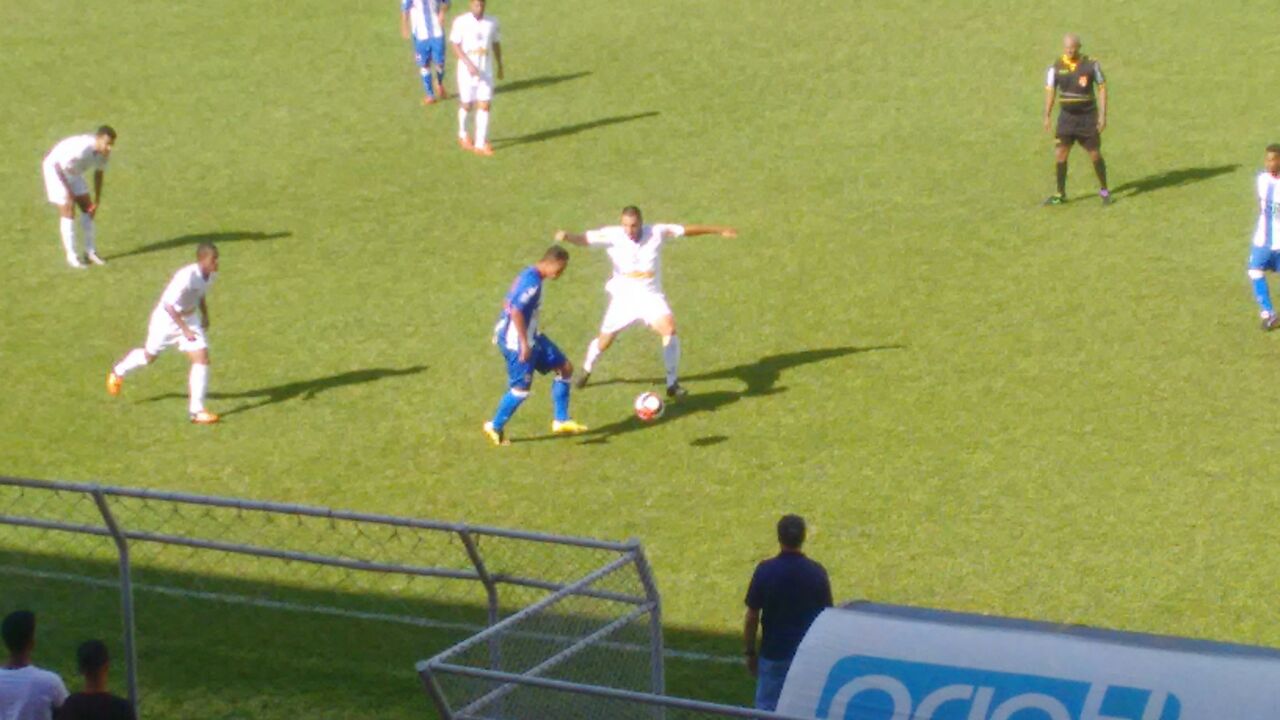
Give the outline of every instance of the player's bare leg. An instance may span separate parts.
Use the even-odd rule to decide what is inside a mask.
[[[583,370],[575,381],[575,387],[582,390],[587,384],[595,364],[603,353],[613,342],[618,333],[605,333],[601,332],[589,345],[583,365]]]
[[[219,416],[204,409],[204,400],[208,382],[209,360],[207,347],[186,353],[192,362],[189,377],[189,407],[190,421],[195,424],[213,424],[219,421]]]
[[[472,108],[474,103],[466,103],[460,102],[458,113],[459,131],[458,129],[459,144],[465,150],[474,150],[475,146],[468,135],[466,127],[467,117]]]
[[[686,396],[688,392],[678,383],[678,368],[680,357],[680,339],[676,331],[676,327],[673,315],[668,314],[657,319],[650,327],[662,337],[663,359],[666,377],[667,393],[669,398],[678,398]]]
[[[487,156],[491,156],[495,153],[487,138],[490,106],[490,102],[484,101],[477,102],[478,108],[475,123],[475,152],[480,155]]]
[[[134,370],[150,364],[155,360],[155,356],[150,354],[143,348],[136,348],[131,351],[115,365],[109,373],[106,383],[108,394],[115,397],[120,394],[125,376]]]
[[[567,359],[560,367],[555,370],[557,377],[553,380],[552,395],[557,417],[552,422],[552,433],[567,435],[580,434],[587,431],[588,427],[577,422],[570,418],[568,414],[570,387],[573,376],[573,366]]]
[[[71,268],[81,268],[85,267],[79,258],[76,249],[75,214],[76,198],[69,198],[66,202],[58,207],[60,236],[65,253],[66,261]]]

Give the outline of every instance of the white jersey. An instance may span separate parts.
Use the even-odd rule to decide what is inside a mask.
[[[444,37],[444,29],[440,19],[440,9],[449,5],[448,0],[402,0],[402,11],[408,11],[410,18],[410,24],[414,37],[419,40],[427,40]]]
[[[73,177],[82,177],[86,172],[106,169],[108,158],[95,151],[96,136],[87,134],[69,137],[57,143],[45,158],[45,162],[57,165],[65,175]]]
[[[661,293],[661,268],[659,252],[664,240],[684,236],[685,230],[684,226],[671,224],[642,225],[639,241],[633,240],[622,226],[610,226],[586,232],[586,241],[590,246],[606,248],[613,266],[613,274],[605,288],[611,293],[632,290],[643,290]]]
[[[498,20],[487,15],[478,19],[472,13],[468,12],[457,17],[452,24],[449,39],[450,43],[460,45],[462,51],[480,71],[481,78],[488,82],[492,82],[493,66],[491,59],[494,43],[500,43]],[[470,77],[470,71],[464,63],[459,63],[457,69],[458,74]]]
[[[1260,208],[1259,217],[1253,240],[1253,247],[1266,247],[1272,250],[1280,251],[1280,227],[1276,227],[1280,210],[1280,179],[1264,171],[1258,175],[1256,183],[1257,194]]]
[[[205,298],[208,289],[216,277],[216,273],[212,273],[208,278],[204,277],[197,263],[193,263],[178,270],[167,285],[153,313],[167,315],[166,306],[173,306],[180,315],[187,316],[194,314],[198,309],[201,301]]]
[[[55,673],[29,665],[18,669],[0,668],[0,720],[51,720],[54,709],[62,706],[68,696],[68,692],[61,678]]]

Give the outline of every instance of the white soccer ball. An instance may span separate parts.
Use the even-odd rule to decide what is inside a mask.
[[[643,422],[653,422],[663,415],[665,408],[665,404],[661,397],[655,393],[651,392],[645,392],[637,396],[634,402],[634,408],[636,416]]]

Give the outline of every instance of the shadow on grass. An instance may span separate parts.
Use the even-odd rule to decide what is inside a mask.
[[[427,366],[414,366],[402,369],[382,368],[355,370],[315,379],[291,382],[278,385],[237,392],[210,392],[206,397],[217,400],[262,398],[256,402],[243,403],[220,413],[223,417],[298,398],[311,400],[321,393],[329,390],[377,381],[388,378],[418,374],[426,370]],[[153,402],[178,398],[187,398],[185,393],[168,393],[145,399],[140,402]]]
[[[413,665],[458,643],[487,626],[483,586],[442,578],[418,578],[419,585],[405,586],[376,573],[362,579],[290,564],[277,565],[282,582],[244,578],[264,570],[261,560],[200,553],[184,564],[200,570],[157,569],[136,560],[133,575],[141,701],[146,717],[278,720],[307,717],[358,720],[397,717],[434,717]],[[12,527],[0,529],[0,611],[26,607],[37,612],[40,624],[35,662],[61,673],[71,687],[75,678],[75,647],[86,638],[102,638],[120,658],[122,630],[115,562],[11,549]],[[666,630],[668,685],[670,693],[723,702],[748,702],[752,683],[735,660],[738,640],[729,635],[679,629]],[[565,649],[569,643],[609,621],[603,616],[550,616],[498,641],[503,670],[521,671]],[[575,681],[602,682],[645,677],[648,659],[643,626],[613,638],[627,645],[594,647],[548,675],[570,674]],[[499,588],[503,618],[546,594],[503,585]],[[455,679],[444,688],[455,699],[472,694],[478,686]],[[485,645],[460,656],[464,664],[485,663],[489,648]],[[124,662],[112,666],[112,688],[122,694],[125,687]],[[181,561],[182,549],[171,547],[170,561]],[[701,658],[678,651],[716,654]],[[379,592],[367,590],[371,582],[380,584]]]
[[[1154,191],[1197,183],[1233,172],[1241,167],[1238,163],[1215,166],[1180,168],[1150,175],[1146,177],[1124,183],[1112,189],[1113,196],[1133,197]]]
[[[530,89],[535,89],[574,80],[591,75],[591,71],[580,71],[573,73],[554,75],[548,75],[514,81],[500,85],[494,89],[495,94],[508,94]]]
[[[293,236],[291,232],[287,231],[267,232],[243,231],[223,231],[223,232],[188,234],[149,244],[122,253],[109,256],[108,259],[118,259],[138,255],[185,247],[195,248],[200,242],[211,242],[218,245],[235,242],[252,241],[266,241]]]
[[[564,126],[515,137],[501,138],[496,138],[491,142],[495,148],[501,147],[508,148],[526,144],[536,143],[576,134],[594,129],[660,115],[656,110],[648,112],[608,117],[587,122]]]
[[[787,387],[779,385],[785,371],[801,366],[861,353],[904,349],[904,345],[881,345],[863,347],[849,346],[801,351],[766,356],[755,362],[742,364],[721,370],[681,377],[682,382],[689,383],[712,380],[735,379],[744,383],[745,389],[738,391],[722,391],[698,392],[694,389],[684,398],[669,404],[662,422],[667,422],[697,413],[713,412],[743,399],[763,397],[787,391]],[[615,436],[648,428],[653,424],[643,422],[632,414],[625,419],[606,425],[593,428],[582,436],[582,444],[605,444]],[[618,384],[652,385],[662,383],[660,379],[613,379],[594,383],[590,386],[602,386]],[[692,441],[693,447],[707,447],[719,444],[728,440],[726,436],[710,436]],[[558,436],[547,435],[518,439],[522,442],[554,439]]]

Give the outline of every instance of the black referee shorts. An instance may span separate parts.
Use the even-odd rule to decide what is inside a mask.
[[[1098,117],[1097,112],[1075,113],[1061,111],[1058,117],[1056,129],[1056,139],[1059,144],[1069,146],[1077,142],[1086,150],[1091,151],[1099,149],[1101,145],[1101,136],[1097,129]]]

